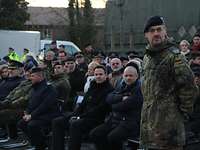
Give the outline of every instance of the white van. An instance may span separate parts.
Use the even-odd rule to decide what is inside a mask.
[[[76,46],[73,42],[67,41],[61,41],[57,40],[56,43],[57,43],[57,47],[58,49],[60,45],[64,45],[65,49],[68,54],[72,55],[77,52],[80,52],[81,51],[78,46]],[[50,47],[52,40],[41,40],[41,50],[45,52],[44,53],[50,49]]]
[[[8,51],[9,47],[12,47],[19,56],[22,56],[23,54],[23,49],[25,48],[29,49],[30,53],[35,57],[38,53],[38,51],[40,48],[40,32],[38,31],[23,31],[5,30],[0,30],[0,57],[2,58],[8,54]]]

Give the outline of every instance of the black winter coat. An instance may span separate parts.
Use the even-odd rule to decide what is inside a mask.
[[[1,82],[0,83],[0,101],[3,101],[6,96],[15,88],[21,83],[22,80],[23,82],[24,78],[22,77],[12,77],[8,78],[4,80]]]
[[[85,80],[85,74],[82,70],[81,72],[77,67],[74,71],[68,74],[69,76],[69,80],[71,87],[70,97],[73,98],[76,96],[77,96],[77,92],[82,92],[84,88]]]
[[[57,94],[55,89],[50,85],[47,85],[45,80],[44,80],[39,83],[33,85],[32,87],[31,97],[28,103],[28,108],[27,106],[26,112],[29,114],[31,114],[32,119],[38,119],[50,121],[54,118],[60,115],[60,112],[57,99],[56,98]]]
[[[133,137],[137,137],[139,136],[140,126],[141,111],[143,102],[143,98],[141,90],[141,84],[139,80],[137,80],[134,84],[130,85],[126,85],[124,82],[119,89],[117,89],[108,95],[106,102],[112,107],[112,111],[109,117],[108,121],[111,121],[113,125],[113,127],[115,127],[119,125],[123,126],[128,129],[133,133]],[[125,98],[124,100],[122,99]]]
[[[78,111],[77,111],[80,115],[81,119],[83,117],[96,120],[100,122],[103,122],[105,118],[105,116],[109,113],[110,109],[109,105],[106,102],[106,98],[109,93],[113,91],[113,89],[108,80],[102,83],[96,83],[95,79],[93,82],[92,80],[90,87],[84,97],[83,101],[80,106]]]

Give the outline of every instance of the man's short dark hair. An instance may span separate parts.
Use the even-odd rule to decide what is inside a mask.
[[[59,53],[64,53],[66,57],[67,55],[67,54],[64,50],[60,50],[62,51],[59,51]]]
[[[58,65],[62,65],[63,67],[64,63],[63,61],[59,61],[55,63],[53,67],[54,67]]]
[[[106,75],[107,73],[106,68],[102,65],[97,65],[94,69],[94,70],[99,69],[103,69]]]
[[[196,37],[200,37],[200,33],[198,32],[194,34],[196,35],[193,36],[193,38]]]
[[[74,61],[75,63],[75,58],[73,57],[69,57],[64,61],[66,62],[70,61]]]

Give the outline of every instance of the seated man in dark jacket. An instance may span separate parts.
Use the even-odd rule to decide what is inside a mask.
[[[123,75],[123,79],[124,81],[119,89],[117,89],[113,92],[109,94],[106,100],[106,101],[110,106],[112,109],[112,111],[106,120],[105,123],[97,127],[90,132],[90,136],[91,138],[94,142],[98,150],[122,150],[122,142],[130,138],[136,139],[139,138],[140,117],[143,100],[143,95],[142,97],[140,82],[138,78],[138,74],[136,69],[132,66],[129,66],[125,68]]]
[[[31,77],[30,78],[33,85],[32,86],[31,96],[30,97],[26,111],[24,113],[23,119],[19,121],[18,127],[28,136],[32,145],[36,147],[37,150],[44,150],[45,148],[45,137],[43,134],[42,129],[47,127],[50,126],[52,119],[60,115],[59,107],[58,106],[58,102],[56,98],[57,94],[54,88],[46,83],[43,72],[42,72],[41,68],[33,68],[31,73]]]
[[[56,150],[64,150],[64,139],[65,133],[63,132],[69,128],[69,133],[70,137],[69,144],[69,149],[72,150],[76,150],[80,149],[81,146],[82,136],[89,133],[89,131],[97,126],[103,122],[107,113],[110,111],[109,107],[106,103],[105,100],[107,95],[112,91],[112,87],[109,82],[107,78],[106,71],[104,66],[96,66],[94,72],[95,80],[91,82],[91,86],[90,87],[86,93],[82,102],[78,108],[67,117],[61,117],[57,118],[53,121],[53,125],[52,129],[53,133],[53,149]]]

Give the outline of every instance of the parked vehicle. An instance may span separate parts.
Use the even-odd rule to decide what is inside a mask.
[[[73,43],[74,42],[66,41],[61,41],[57,40],[56,43],[57,43],[57,47],[58,49],[60,45],[64,45],[65,49],[68,54],[72,55],[77,52],[81,51],[78,46]],[[41,48],[40,46],[41,50],[43,50],[45,54],[50,48],[50,47],[52,40],[41,40]]]
[[[40,49],[40,32],[38,31],[23,31],[5,30],[0,30],[0,57],[2,58],[8,54],[8,51],[9,47],[12,47],[19,56],[22,56],[24,48],[29,49],[29,52],[35,57],[38,53]]]

